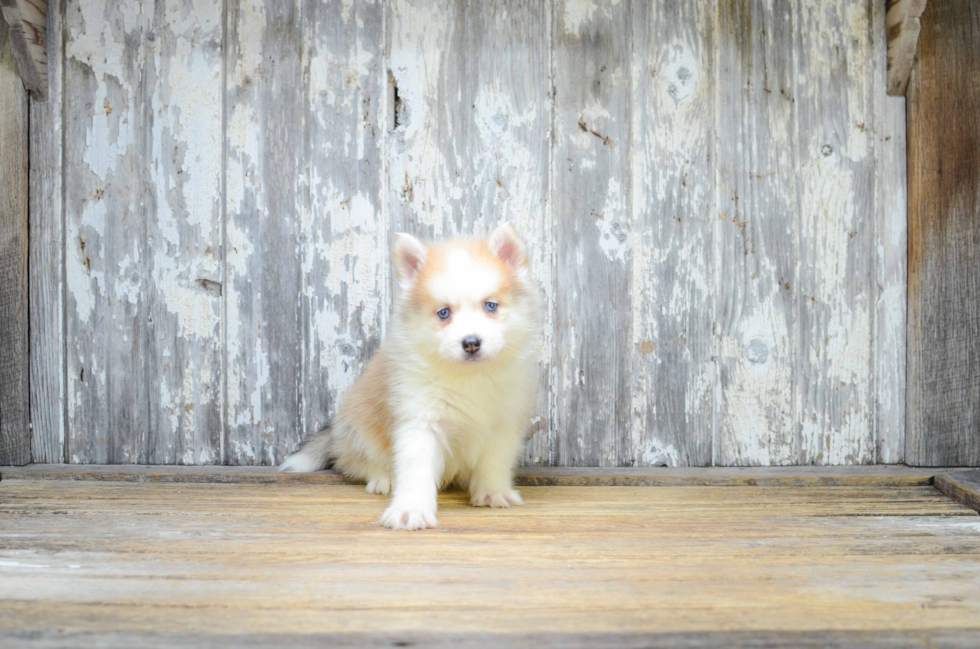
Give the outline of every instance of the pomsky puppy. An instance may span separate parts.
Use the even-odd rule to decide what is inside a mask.
[[[345,395],[335,420],[282,463],[281,472],[308,472],[322,469],[329,463],[351,478],[366,481],[368,493],[394,495],[380,522],[391,529],[418,530],[437,526],[437,490],[453,483],[469,490],[471,506],[507,507],[524,503],[512,484],[512,471],[521,448],[537,385],[535,360],[541,327],[539,290],[529,274],[527,253],[514,228],[508,222],[496,228],[487,239],[458,239],[428,246],[411,236],[399,233],[393,253],[399,289],[387,338],[362,375]]]

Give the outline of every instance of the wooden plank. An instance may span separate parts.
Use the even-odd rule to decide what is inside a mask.
[[[980,512],[980,471],[950,473],[942,472],[935,476],[934,485],[941,492],[955,501]]]
[[[300,220],[306,202],[300,174],[304,167],[303,98],[305,65],[301,58],[304,29],[301,8],[297,0],[267,0],[257,3],[229,0],[226,13],[225,90],[226,129],[225,186],[225,325],[227,401],[225,462],[232,464],[277,464],[293,449],[301,433],[302,311],[303,281]]]
[[[631,21],[632,53],[630,186],[633,215],[632,232],[625,228],[632,254],[631,389],[631,447],[622,449],[618,462],[642,465],[695,466],[711,464],[715,407],[714,335],[712,329],[712,296],[716,270],[713,251],[713,206],[715,194],[715,95],[716,1],[702,0],[695,2],[635,3]],[[608,316],[596,313],[597,322],[605,322]],[[605,296],[607,289],[592,288]]]
[[[355,2],[304,3],[303,38],[310,62],[304,97],[305,148],[301,183],[306,194],[299,224],[304,288],[302,296],[302,436],[309,436],[327,423],[337,410],[339,397],[358,377],[378,347],[387,322],[389,250],[384,201],[384,155],[385,117],[388,83],[383,57],[384,39],[384,3],[359,0]],[[290,452],[301,440],[296,436],[284,440]]]
[[[46,0],[0,0],[0,11],[10,28],[8,36],[25,88],[39,101],[46,101],[48,94],[47,25],[48,4]]]
[[[20,465],[30,462],[30,432],[29,428],[27,263],[28,253],[29,162],[28,99],[17,73],[10,35],[0,32],[0,97],[4,98],[0,105],[0,276],[4,279],[0,287],[0,463]]]
[[[714,318],[719,328],[719,381],[718,426],[714,462],[720,465],[785,465],[798,463],[800,456],[798,408],[800,391],[796,373],[800,364],[798,314],[798,270],[801,242],[795,226],[801,193],[798,165],[796,75],[793,52],[794,27],[799,17],[795,7],[763,0],[749,0],[719,5],[718,137],[723,147],[718,152],[718,207],[712,217],[719,254]]]
[[[463,492],[443,495],[439,529],[416,534],[393,534],[375,523],[386,503],[355,486],[122,484],[24,480],[4,485],[0,516],[17,534],[0,536],[0,627],[5,635],[57,628],[62,634],[173,632],[173,620],[180,618],[180,634],[209,637],[384,632],[395,635],[435,629],[442,633],[675,633],[842,630],[923,633],[943,629],[979,629],[980,597],[976,577],[980,548],[977,514],[928,487],[745,488],[524,488],[527,506],[501,511],[468,507]]]
[[[63,72],[62,12],[53,10],[49,15],[48,45],[51,56],[48,61],[49,81],[49,96],[45,103],[32,102],[30,109],[30,203],[29,248],[30,392],[31,450],[33,462],[48,463],[65,461],[65,416],[66,412],[65,339],[64,222],[63,199]]]
[[[980,466],[980,347],[980,203],[980,87],[980,6],[967,0],[948,0],[930,3],[924,15],[918,62],[908,93],[909,257],[908,382],[906,463],[921,465]]]
[[[750,467],[668,468],[650,467],[616,468],[520,467],[516,470],[515,482],[520,486],[758,486],[762,487],[841,486],[916,486],[932,484],[934,471],[898,466],[844,466],[840,467]],[[52,464],[3,469],[2,480],[42,479],[96,481],[123,481],[177,483],[275,483],[348,484],[344,477],[329,470],[306,474],[280,474],[272,467],[242,466],[208,466],[88,465],[84,467]],[[969,470],[946,470],[944,474],[956,476]]]
[[[141,74],[145,87],[146,139],[139,162],[143,169],[146,246],[140,297],[145,303],[146,352],[145,367],[149,378],[145,460],[154,464],[206,464],[221,462],[221,441],[223,429],[221,300],[223,279],[221,190],[222,140],[222,3],[187,4],[178,0],[160,0],[145,8],[148,15],[147,52]]]
[[[631,464],[635,461],[631,430],[632,338],[631,294],[633,265],[630,199],[630,138],[629,103],[631,68],[629,3],[558,0],[554,8],[554,71],[553,218],[555,223],[554,322],[552,385],[554,427],[559,436],[552,457],[558,465],[611,466]]]
[[[874,236],[876,188],[875,134],[879,128],[875,111],[873,16],[871,4],[839,0],[817,3],[799,2],[794,23],[797,79],[795,90],[786,89],[798,112],[798,172],[801,185],[797,231],[800,239],[797,285],[788,279],[786,290],[796,295],[800,354],[797,380],[799,401],[794,414],[801,427],[801,464],[836,464],[873,463],[876,459],[873,350],[876,285]]]
[[[9,636],[18,646],[47,648],[64,646],[121,649],[136,646],[152,649],[157,647],[218,648],[277,648],[287,645],[300,648],[339,647],[362,647],[368,649],[408,646],[423,646],[436,649],[476,649],[488,646],[553,649],[602,649],[613,646],[623,649],[726,649],[733,646],[840,649],[882,649],[932,647],[971,649],[980,643],[980,631],[965,629],[938,629],[910,631],[853,631],[841,630],[795,631],[756,630],[748,631],[710,631],[667,633],[444,633],[430,631],[357,633],[265,634],[243,637],[239,635],[190,635],[172,632],[154,634],[89,632],[67,634],[60,631],[13,631]]]
[[[885,7],[878,1],[873,6],[873,20],[872,35],[875,42],[875,86],[878,127],[875,133],[877,165],[876,181],[877,185],[875,237],[877,288],[875,339],[875,352],[876,454],[878,463],[892,464],[904,461],[905,435],[907,296],[907,263],[908,257],[906,109],[905,101],[887,96]]]
[[[926,7],[928,0],[888,0],[886,20],[887,46],[887,93],[892,96],[904,96],[906,91],[914,63],[921,26],[920,18]]]
[[[144,54],[144,1],[115,2],[88,0],[65,12],[64,165],[65,252],[67,371],[67,460],[76,463],[126,463],[146,461],[147,396],[144,263],[147,256],[141,186],[143,179],[141,160],[148,126],[143,112],[145,91],[139,71]]]
[[[533,464],[553,463],[555,430],[551,419],[548,387],[552,345],[552,234],[550,194],[551,70],[551,3],[543,0],[528,2],[474,3],[396,1],[389,4],[387,23],[391,67],[387,149],[388,161],[388,208],[392,231],[406,231],[426,237],[444,237],[459,233],[485,235],[501,222],[511,221],[528,245],[532,275],[541,282],[546,309],[545,338],[539,356],[540,375],[538,401],[529,424],[531,435],[523,461]]]

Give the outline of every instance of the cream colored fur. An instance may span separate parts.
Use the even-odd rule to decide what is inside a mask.
[[[536,354],[540,324],[539,291],[530,276],[523,246],[509,223],[497,228],[487,240],[457,240],[430,247],[407,235],[399,235],[395,250],[395,264],[399,280],[399,293],[386,340],[363,374],[345,396],[332,428],[322,431],[282,463],[281,471],[307,472],[322,469],[329,462],[351,478],[366,482],[368,492],[394,495],[380,522],[388,528],[414,530],[437,526],[437,490],[453,483],[468,489],[473,506],[506,507],[523,503],[512,485],[512,473],[528,425],[536,384]],[[460,340],[475,334],[481,341],[480,352],[467,355]],[[446,321],[437,315],[443,307],[451,310]],[[487,301],[499,304],[495,312],[488,311]]]

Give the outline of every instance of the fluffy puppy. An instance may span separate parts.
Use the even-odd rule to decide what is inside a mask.
[[[322,469],[329,463],[352,479],[366,481],[368,493],[394,494],[380,522],[391,529],[418,530],[437,526],[437,491],[451,483],[468,489],[472,506],[506,507],[523,504],[512,484],[512,470],[521,447],[534,398],[536,355],[540,325],[539,291],[529,275],[527,254],[513,227],[505,222],[484,239],[458,239],[429,246],[406,234],[399,234],[393,251],[399,289],[387,337],[363,374],[347,392],[332,426],[321,431],[280,465],[283,472],[306,472]]]

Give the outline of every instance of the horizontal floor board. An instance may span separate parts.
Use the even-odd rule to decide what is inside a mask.
[[[440,494],[440,529],[411,534],[388,532],[376,523],[388,499],[367,494],[358,486],[282,482],[267,484],[149,483],[22,479],[0,482],[0,632],[37,646],[100,644],[151,644],[178,633],[181,644],[228,644],[247,634],[256,647],[300,641],[442,644],[448,632],[460,647],[499,634],[528,645],[535,634],[561,633],[569,645],[689,646],[722,642],[711,633],[729,630],[774,646],[863,646],[883,628],[896,643],[972,640],[980,627],[980,516],[929,486],[751,487],[524,487],[525,507],[496,511],[468,507],[462,492]]]

